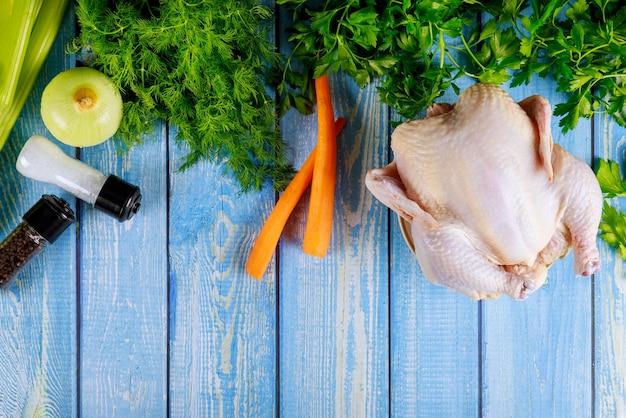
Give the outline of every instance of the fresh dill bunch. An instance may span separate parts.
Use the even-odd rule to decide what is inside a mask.
[[[224,162],[224,174],[232,174],[239,183],[242,192],[257,191],[269,180],[277,191],[285,188],[294,172],[286,158],[286,145],[279,132],[275,100],[268,94],[265,74],[269,68],[275,67],[280,57],[268,35],[273,15],[271,11],[254,0],[203,0],[194,2],[135,0],[112,1],[102,0],[78,0],[76,10],[80,30],[71,48],[75,52],[89,48],[93,60],[87,64],[107,74],[121,91],[124,101],[124,116],[117,135],[127,147],[138,143],[152,130],[156,120],[163,120],[177,128],[177,143],[189,149],[180,170],[185,169],[204,159],[214,162]]]

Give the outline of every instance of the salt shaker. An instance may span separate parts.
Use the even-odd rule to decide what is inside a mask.
[[[39,135],[33,135],[24,145],[16,161],[16,167],[19,172],[27,177],[56,185],[80,199],[93,205],[97,209],[106,213],[122,222],[131,218],[139,209],[142,197],[138,186],[133,185],[114,175],[107,175],[79,160],[66,155],[60,148],[47,138]]]
[[[38,254],[50,243],[54,242],[75,220],[74,213],[66,201],[54,195],[43,195],[41,199],[23,215],[22,221],[5,239],[0,245],[0,287],[7,287],[18,273]]]

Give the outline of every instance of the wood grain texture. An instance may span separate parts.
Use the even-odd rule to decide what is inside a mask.
[[[0,411],[3,416],[30,416],[37,415],[60,416],[75,416],[77,411],[76,366],[74,353],[76,337],[76,307],[75,228],[70,227],[54,244],[48,246],[27,265],[10,288],[0,291]],[[2,190],[0,194],[0,233],[3,238],[21,222],[21,216],[45,193],[55,194],[67,200],[74,206],[73,198],[57,188],[22,177],[15,168],[15,161],[24,142],[33,134],[47,134],[39,113],[39,104],[44,87],[55,74],[71,65],[71,58],[64,53],[65,46],[74,34],[71,22],[71,11],[67,17],[47,60],[7,142],[0,152],[0,182]]]
[[[589,278],[575,277],[573,267],[573,257],[570,253],[565,259],[555,262],[548,272],[548,283],[536,292],[526,301],[518,302],[505,298],[500,300],[483,302],[483,349],[482,369],[483,377],[483,416],[525,416],[547,414],[553,416],[590,416],[592,408],[591,320],[592,316],[591,282]],[[557,118],[552,118],[552,132],[554,141],[589,164],[591,163],[591,126],[589,121],[580,121],[576,129],[565,135],[561,134]],[[547,98],[553,106],[565,99],[545,80],[537,80],[527,87],[519,87],[509,91],[517,101],[534,94],[539,94]]]
[[[80,261],[79,266],[80,288],[80,367],[81,411],[90,416],[140,415],[161,416],[166,414],[167,372],[167,237],[166,144],[165,129],[157,127],[155,139],[120,156],[112,140],[82,150],[81,157],[86,163],[106,174],[113,174],[141,187],[143,199],[139,212],[128,221],[122,223],[87,204],[81,202],[80,219]]]
[[[603,266],[601,272],[595,275],[594,288],[594,348],[595,404],[594,412],[597,417],[610,416],[626,416],[626,324],[624,316],[626,309],[626,276],[625,263],[613,248],[600,241],[599,246]],[[613,160],[619,162],[623,170],[626,159],[626,129],[617,125],[612,118],[603,115],[596,117],[595,142],[596,157]],[[626,211],[625,199],[615,199],[612,203]]]
[[[244,270],[246,258],[258,230],[274,201],[274,194],[270,192],[238,196],[238,187],[231,178],[222,177],[220,165],[201,163],[192,170],[181,173],[175,171],[185,151],[171,141],[169,241],[170,261],[170,415],[179,417],[202,416],[242,416],[269,417],[275,415],[276,403],[276,308],[275,285],[270,273],[260,282],[247,275]]]
[[[367,170],[381,162],[386,145],[387,111],[379,103],[374,85],[360,92],[352,82],[336,75],[330,77],[335,116],[347,117],[348,123],[338,140],[338,171],[335,207],[336,212],[330,248],[325,258],[319,259],[304,254],[300,246],[306,220],[307,199],[296,209],[280,247],[280,413],[285,416],[382,416],[388,414],[388,365],[387,254],[384,243],[386,239],[386,211],[376,204],[362,181]],[[315,115],[305,117],[292,114],[283,119],[283,131],[292,133],[288,139],[295,153],[295,165],[299,166],[313,147],[315,135]]]

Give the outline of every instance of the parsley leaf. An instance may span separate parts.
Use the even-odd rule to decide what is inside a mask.
[[[611,246],[616,247],[620,253],[622,259],[626,260],[626,213],[610,205],[609,200],[615,197],[626,197],[626,181],[621,174],[619,164],[615,161],[599,159],[596,171],[596,176],[604,196],[603,208],[599,237]]]
[[[626,260],[626,213],[620,210],[618,210],[605,201],[603,208],[602,219],[600,225],[600,238],[605,241],[609,245],[615,247],[619,252],[623,260]]]
[[[598,167],[596,171],[596,175],[602,191],[606,196],[608,198],[612,198],[617,196],[626,197],[626,180],[622,179],[619,165],[614,161],[600,159]]]

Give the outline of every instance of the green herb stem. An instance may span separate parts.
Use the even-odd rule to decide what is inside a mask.
[[[472,51],[472,49],[468,44],[468,43],[463,34],[462,35],[461,33],[460,38],[465,48],[465,51],[476,65],[478,65],[482,71],[486,71],[486,68],[477,58]]]

